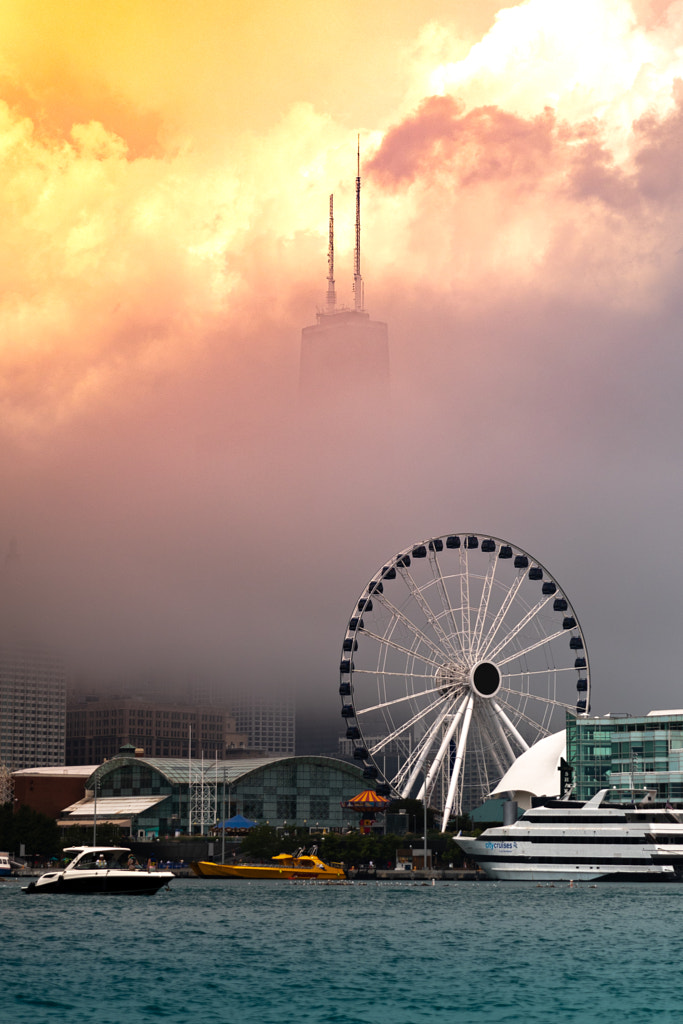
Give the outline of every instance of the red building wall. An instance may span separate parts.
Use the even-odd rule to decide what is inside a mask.
[[[13,777],[14,787],[14,807],[16,811],[23,805],[56,819],[60,817],[63,809],[85,797],[85,783],[88,776],[58,775],[26,775],[18,774]]]

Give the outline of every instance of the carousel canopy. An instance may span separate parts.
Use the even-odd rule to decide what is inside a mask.
[[[384,811],[390,802],[388,798],[380,796],[373,790],[365,790],[346,801],[341,803],[342,808],[364,812],[368,811],[379,812]]]

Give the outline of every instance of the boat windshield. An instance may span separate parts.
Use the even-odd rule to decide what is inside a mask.
[[[69,866],[77,870],[81,870],[124,868],[128,866],[127,862],[129,851],[125,850],[89,850]]]

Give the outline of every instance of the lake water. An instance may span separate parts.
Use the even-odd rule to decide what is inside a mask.
[[[530,883],[376,882],[346,884],[178,879],[155,897],[23,895],[19,880],[0,880],[3,964],[0,974],[0,1019],[8,1024],[125,1024],[211,1022],[238,1024],[418,1024],[422,1022],[560,1024],[567,1022],[679,1022],[683,1011],[683,885],[534,885]]]

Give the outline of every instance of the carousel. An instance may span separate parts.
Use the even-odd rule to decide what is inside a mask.
[[[360,815],[360,834],[370,834],[375,823],[377,815],[385,812],[390,802],[389,798],[381,796],[373,790],[368,789],[341,803],[343,809],[352,811]]]

